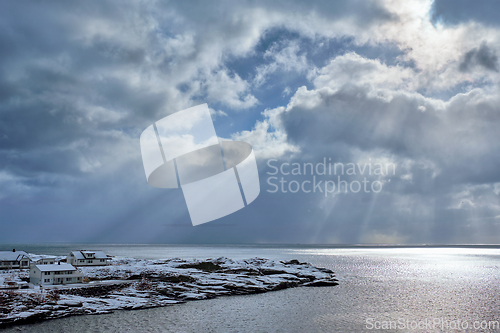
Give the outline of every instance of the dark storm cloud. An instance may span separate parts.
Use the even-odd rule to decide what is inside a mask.
[[[21,156],[17,159],[7,158],[2,159],[2,167],[14,173],[22,173],[22,169],[42,172],[71,173],[77,171],[77,158],[80,141],[91,147],[97,144],[113,146],[120,143],[106,135],[115,130],[125,132],[133,128],[131,134],[137,135],[136,124],[145,124],[144,119],[160,111],[166,96],[134,88],[110,74],[124,66],[137,67],[143,62],[144,50],[128,48],[126,44],[99,40],[87,42],[78,40],[80,25],[91,19],[104,19],[119,26],[121,20],[127,20],[127,14],[103,2],[94,6],[76,3],[53,3],[44,5],[36,3],[26,7],[7,2],[2,5],[5,17],[2,21],[6,28],[0,32],[0,49],[7,50],[2,56],[0,92],[1,99],[0,110],[0,147],[2,154]]]
[[[298,90],[292,107],[281,113],[280,118],[289,140],[303,152],[280,162],[317,163],[328,157],[334,162],[365,162],[371,157],[373,163],[381,158],[386,158],[398,166],[380,194],[369,193],[343,194],[323,199],[327,208],[321,210],[326,214],[317,218],[313,225],[321,230],[315,241],[327,241],[328,236],[352,243],[379,241],[413,243],[496,242],[496,235],[500,230],[496,218],[499,214],[498,190],[493,184],[500,182],[500,135],[497,129],[500,125],[499,91],[491,95],[480,89],[455,96],[447,104],[436,103],[419,95],[399,91],[375,93],[370,87],[346,84],[336,91],[318,88],[312,91]],[[313,207],[299,204],[282,213],[291,220],[301,207]],[[300,182],[312,177],[299,176],[294,178]],[[358,175],[350,178],[361,181],[363,177]],[[315,101],[314,107],[309,103]]]
[[[497,13],[500,11],[500,3],[495,0],[474,1],[462,0],[436,0],[433,2],[432,13],[432,17],[434,21],[441,20],[445,23],[450,24],[455,24],[466,23],[472,21],[474,21],[488,25],[496,26],[500,24]]]
[[[298,106],[281,115],[289,140],[311,153],[311,148],[340,149],[347,146],[349,151],[356,148],[366,151],[381,149],[400,158],[421,159],[432,161],[443,173],[437,178],[445,180],[449,186],[459,183],[488,183],[500,181],[500,172],[497,167],[500,162],[500,133],[496,130],[500,124],[499,96],[491,98],[482,94],[479,90],[471,92],[467,95],[459,95],[452,99],[444,110],[438,109],[421,96],[398,92],[389,100],[375,96],[366,87],[352,86],[345,86],[341,89],[334,92],[319,89],[318,93],[321,103],[312,110]]]
[[[397,16],[389,12],[380,1],[372,0],[365,1],[361,0],[347,1],[332,1],[324,0],[312,2],[292,1],[279,0],[270,2],[260,0],[258,1],[245,1],[236,3],[232,1],[219,1],[215,3],[208,3],[203,1],[191,2],[184,2],[176,5],[176,9],[187,17],[196,17],[204,23],[209,24],[215,19],[226,16],[230,17],[234,13],[242,9],[261,8],[267,11],[283,14],[313,13],[318,14],[321,18],[334,19],[351,18],[361,25],[366,26],[381,21],[386,21],[397,20]],[[166,4],[167,7],[172,4]]]
[[[320,2],[313,4],[282,2],[169,2],[118,3],[114,1],[81,2],[77,1],[49,1],[45,2],[1,2],[0,10],[0,180],[2,187],[0,194],[0,241],[93,241],[153,242],[214,241],[248,241],[259,238],[260,227],[221,233],[220,229],[208,232],[204,229],[174,230],[164,226],[190,220],[180,191],[157,191],[149,187],[144,179],[138,141],[141,131],[155,120],[187,106],[208,101],[232,108],[244,108],[252,104],[250,89],[225,67],[224,60],[247,56],[268,29],[301,30],[294,22],[315,15],[326,22],[344,19],[355,26],[362,27],[396,19],[378,1],[369,1],[360,6],[358,2]],[[278,229],[261,238],[267,241],[301,238],[294,232],[282,233]],[[27,230],[21,239],[18,229]],[[280,201],[279,206],[285,208],[288,203]]]
[[[151,240],[150,230],[138,222],[163,223],[165,214],[175,221],[176,212],[171,208],[166,214],[164,203],[151,196],[154,192],[144,192],[142,167],[137,139],[142,129],[169,110],[166,104],[169,92],[131,84],[129,78],[144,71],[145,57],[158,52],[160,43],[155,43],[156,35],[142,28],[147,15],[145,7],[103,1],[94,3],[66,2],[53,2],[24,4],[7,2],[1,4],[0,57],[0,179],[2,186],[0,193],[0,242],[14,241],[22,228],[25,236],[16,241],[56,241],[99,240],[96,235],[105,232],[129,242],[137,234],[146,242]],[[164,216],[153,215],[159,207]]]
[[[482,67],[488,70],[498,72],[498,57],[495,51],[487,46],[486,43],[482,43],[479,48],[474,48],[464,54],[461,61],[459,65],[459,70],[463,72],[470,71],[473,67],[478,66]]]
[[[264,58],[272,43],[289,44],[287,39],[307,39],[307,43],[299,43],[296,56],[308,56],[307,63],[322,67],[332,57],[343,53],[346,47],[368,48],[355,42],[355,33],[363,34],[384,23],[405,23],[378,1],[317,1],[312,3],[283,1],[145,2],[138,3],[54,1],[29,3],[2,2],[0,9],[0,242],[31,241],[172,242],[227,242],[359,243],[364,242],[454,242],[493,239],[498,228],[489,219],[478,223],[483,229],[472,232],[470,218],[498,216],[494,184],[499,182],[499,93],[476,90],[455,97],[444,106],[415,93],[406,93],[396,87],[404,78],[388,79],[389,92],[376,90],[386,83],[367,72],[377,70],[380,66],[355,63],[345,77],[357,79],[333,88],[317,89],[280,116],[289,142],[302,150],[282,157],[279,162],[321,162],[325,156],[341,162],[356,162],[360,155],[397,161],[398,169],[379,195],[361,193],[326,197],[322,194],[268,193],[266,160],[259,160],[261,195],[251,206],[205,226],[189,229],[189,216],[181,191],[150,188],[144,176],[138,139],[142,129],[169,113],[207,101],[228,114],[225,126],[217,133],[232,133],[251,128],[263,110],[289,102],[260,103],[253,96],[280,94],[284,77],[278,69],[266,78],[271,90],[261,91],[251,85],[253,68],[273,63],[274,57]],[[491,44],[485,44],[464,54],[461,69],[498,71],[498,60]],[[374,50],[370,58],[389,58],[388,63],[397,64],[406,51],[389,41],[368,43],[365,35],[361,40]],[[435,12],[446,21],[455,9],[438,0]],[[333,45],[311,61],[318,41]],[[474,15],[476,4],[466,20],[488,21],[486,13]],[[295,74],[312,87],[303,67]],[[249,77],[235,75],[246,65]],[[297,181],[311,180],[303,174]],[[349,62],[339,65],[347,71]],[[380,77],[399,75],[395,71]],[[336,83],[344,79],[333,74]],[[335,29],[345,29],[337,37]],[[320,102],[311,108],[311,100]]]
[[[235,40],[246,33],[249,22],[235,23],[231,18],[241,12],[244,7],[253,9],[266,5],[251,2],[236,5],[229,2],[220,2],[215,7],[204,2],[162,6],[125,4],[118,5],[111,1],[96,2],[63,2],[35,3],[25,6],[9,2],[1,4],[3,16],[0,32],[1,67],[0,94],[0,149],[10,153],[20,150],[28,153],[35,161],[41,153],[34,149],[47,149],[49,157],[54,148],[83,140],[103,142],[102,131],[120,130],[137,137],[138,131],[161,113],[173,111],[168,102],[172,97],[167,90],[155,92],[145,87],[132,86],[115,74],[121,74],[124,78],[150,71],[155,72],[168,85],[169,75],[175,75],[176,68],[182,69],[190,61],[195,63],[211,43],[224,37]],[[346,16],[364,24],[377,20],[391,19],[390,14],[373,0],[359,9],[355,3],[338,3],[322,2],[309,7],[301,3],[275,3],[267,7],[267,11],[315,12],[324,17],[334,18]],[[195,52],[184,58],[174,52],[164,53],[162,37],[171,37],[187,29],[193,31]],[[74,173],[74,152],[61,154],[56,170]],[[4,166],[12,171],[40,164],[36,161],[12,166],[13,160],[4,160]],[[151,18],[159,20],[159,30],[148,28]],[[91,116],[88,108],[101,107],[101,114]],[[47,170],[54,158],[47,158],[41,170]],[[146,60],[156,56],[156,63]]]

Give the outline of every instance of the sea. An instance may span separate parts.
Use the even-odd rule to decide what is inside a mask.
[[[339,280],[339,285],[334,287],[301,287],[255,295],[222,297],[214,299],[195,301],[158,308],[139,310],[120,310],[110,314],[77,316],[6,328],[5,332],[250,332],[500,332],[500,246],[440,246],[398,247],[266,245],[138,245],[72,244],[0,245],[1,250],[16,249],[38,254],[67,255],[71,250],[80,249],[100,250],[117,257],[131,257],[140,259],[191,258],[200,259],[226,257],[233,259],[245,259],[257,257],[279,260],[296,259],[333,270]]]

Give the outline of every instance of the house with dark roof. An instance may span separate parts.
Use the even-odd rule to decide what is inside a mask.
[[[107,266],[109,258],[103,251],[97,251],[81,250],[79,251],[72,251],[67,257],[67,263],[76,266]]]
[[[0,251],[0,269],[10,269],[29,268],[30,264],[30,258],[26,252],[22,251],[17,251],[14,249],[11,251]]]

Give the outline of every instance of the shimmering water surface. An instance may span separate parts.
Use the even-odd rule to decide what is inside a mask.
[[[34,324],[7,328],[5,332],[354,332],[383,331],[375,329],[390,321],[399,326],[389,331],[400,332],[426,331],[435,332],[461,331],[474,332],[500,331],[491,329],[500,319],[500,248],[322,248],[300,247],[217,246],[125,245],[52,245],[24,246],[16,245],[18,249],[36,253],[65,255],[76,248],[100,249],[118,257],[132,257],[144,259],[160,259],[172,257],[205,259],[224,256],[234,259],[245,259],[253,257],[262,257],[278,260],[296,259],[334,270],[341,284],[335,287],[307,288],[303,287],[256,295],[223,297],[152,309],[129,311],[119,311],[104,315],[71,317]],[[433,322],[432,329],[415,325],[422,325]],[[1,249],[9,249],[13,246],[1,245]]]

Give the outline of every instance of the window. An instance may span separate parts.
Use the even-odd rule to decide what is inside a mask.
[[[100,259],[100,262],[105,262],[105,259]]]
[[[55,262],[50,262],[50,264],[53,264]]]
[[[68,282],[72,281],[72,278],[66,278],[67,283]]]
[[[28,262],[27,261],[23,261],[22,264],[22,266],[27,266]]]
[[[86,261],[84,260],[79,260],[80,263],[84,263]]]
[[[50,279],[44,279],[44,282],[50,282]]]
[[[44,275],[50,275],[50,272],[44,272]]]
[[[93,263],[93,260],[87,260],[87,263]]]

